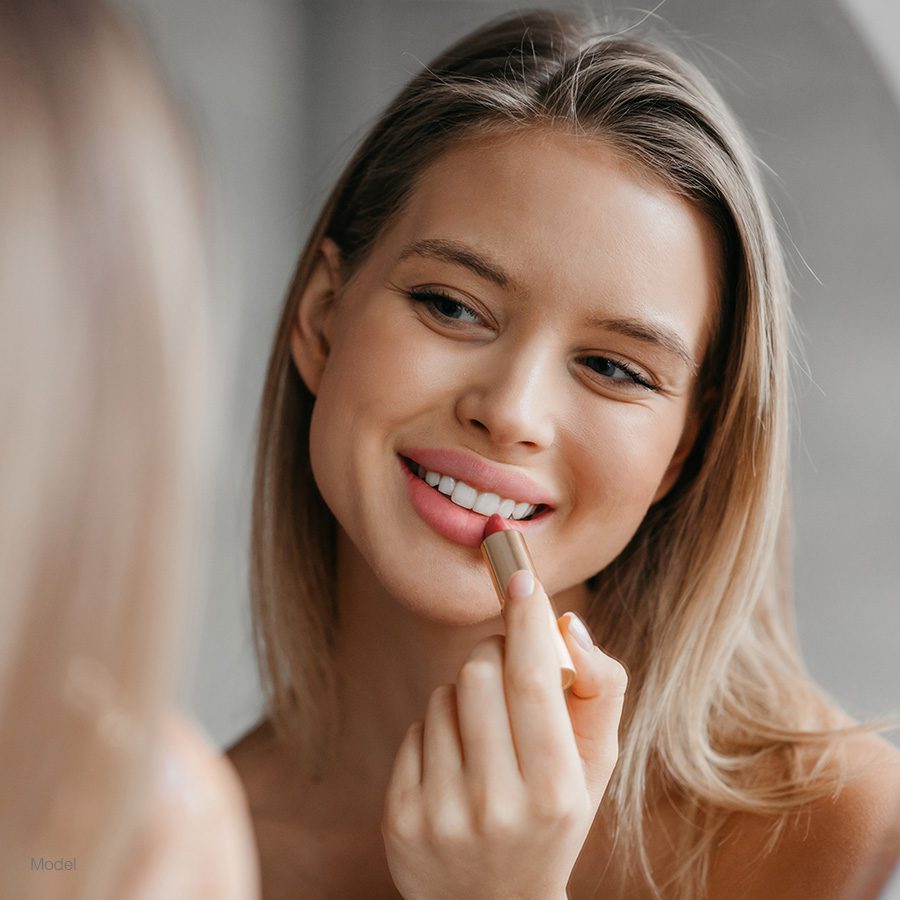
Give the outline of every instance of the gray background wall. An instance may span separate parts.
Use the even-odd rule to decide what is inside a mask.
[[[667,0],[655,15],[662,29],[683,34],[682,45],[710,74],[740,115],[769,170],[768,180],[789,255],[805,354],[796,389],[800,422],[794,452],[798,612],[801,639],[812,674],[857,718],[900,709],[900,319],[898,308],[900,264],[900,3],[890,0]],[[251,648],[247,592],[247,549],[254,424],[268,347],[291,268],[323,197],[361,133],[420,62],[476,24],[521,3],[451,0],[295,0],[121,0],[146,26],[172,85],[193,117],[210,173],[213,234],[214,311],[219,409],[214,509],[203,552],[202,601],[194,615],[181,699],[221,746],[229,744],[258,719],[262,703]],[[601,5],[633,21],[642,15],[630,4],[609,0]]]

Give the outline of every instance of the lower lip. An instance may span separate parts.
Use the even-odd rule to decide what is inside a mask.
[[[400,466],[406,478],[408,492],[411,504],[420,517],[436,532],[447,539],[459,544],[471,547],[479,547],[482,542],[484,529],[488,517],[464,508],[452,502],[448,497],[429,485],[410,470],[404,460],[400,458]],[[524,531],[543,521],[553,510],[546,509],[528,521],[514,520],[516,528]]]

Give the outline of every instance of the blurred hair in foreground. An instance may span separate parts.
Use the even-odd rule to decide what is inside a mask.
[[[200,418],[206,367],[205,272],[200,173],[193,144],[131,26],[96,2],[21,1],[0,3],[0,368],[0,582],[3,600],[0,609],[0,877],[6,897],[118,898],[144,814],[159,731],[180,661],[181,619],[192,592],[190,564],[204,439]],[[34,871],[35,861],[73,860],[73,872]]]

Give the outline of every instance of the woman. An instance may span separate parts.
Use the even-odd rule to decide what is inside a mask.
[[[0,894],[18,900],[143,900],[211,897],[247,900],[258,895],[258,873],[245,797],[233,770],[194,726],[170,711],[181,649],[180,624],[190,602],[192,538],[203,471],[202,436],[205,408],[205,279],[200,177],[193,143],[133,30],[101,5],[83,0],[25,0],[0,4],[0,367],[0,585]]]
[[[788,293],[780,250],[752,155],[731,114],[703,76],[666,50],[628,34],[600,35],[575,18],[538,13],[501,19],[460,41],[417,75],[374,126],[335,187],[301,256],[276,335],[262,406],[254,511],[254,611],[270,701],[268,718],[230,752],[248,791],[261,853],[265,897],[432,897],[842,897],[895,851],[888,822],[900,805],[900,768],[895,750],[837,709],[806,676],[793,633],[787,559]],[[513,575],[501,617],[477,546],[486,515],[463,509],[474,501],[514,509],[542,579]],[[553,596],[578,677],[563,695],[550,636],[540,627],[543,590]],[[577,640],[580,618],[604,649]]]

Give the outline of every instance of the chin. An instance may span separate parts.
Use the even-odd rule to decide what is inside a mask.
[[[384,584],[385,589],[395,602],[417,617],[436,625],[462,627],[479,624],[501,616],[500,608],[488,574],[479,568],[473,577],[457,577],[455,589],[435,589],[442,582],[438,575],[423,585],[421,576],[410,581],[401,577],[395,584]]]

